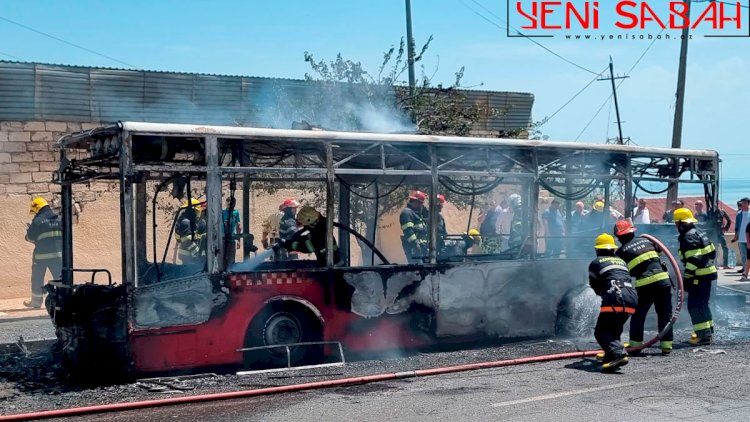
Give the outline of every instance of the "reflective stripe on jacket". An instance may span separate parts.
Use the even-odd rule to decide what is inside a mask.
[[[659,251],[655,245],[648,239],[641,237],[634,237],[631,241],[623,245],[616,251],[616,255],[624,260],[631,275],[635,280],[635,287],[637,288],[658,282],[665,285],[671,284],[669,280],[669,275],[664,268],[659,256]]]
[[[714,264],[716,256],[715,246],[708,238],[707,234],[703,230],[693,227],[691,229],[679,235],[679,256],[685,266],[684,278],[686,282],[691,282],[695,284],[703,280],[715,280],[717,277],[717,270]]]

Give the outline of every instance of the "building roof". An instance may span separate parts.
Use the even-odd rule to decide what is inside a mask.
[[[0,61],[0,120],[48,120],[85,122],[138,121],[227,125],[244,125],[260,127],[289,127],[291,120],[300,120],[299,110],[291,109],[278,119],[278,124],[271,124],[274,116],[269,116],[270,108],[298,104],[300,100],[320,97],[322,90],[320,82],[293,79],[144,70],[7,61]],[[531,93],[463,90],[467,105],[487,106],[500,112],[490,112],[474,125],[475,131],[489,134],[529,128],[534,97]],[[347,84],[338,84],[344,93]],[[346,95],[330,95],[338,100]],[[393,94],[393,87],[383,87]]]
[[[660,198],[643,198],[646,202],[652,223],[663,222],[662,218],[667,208],[666,200],[665,196]],[[734,219],[736,212],[736,208],[722,201],[718,201],[719,208],[727,213],[732,221],[732,225],[729,229],[730,232],[734,230]],[[705,203],[705,197],[699,196],[681,197],[678,198],[683,201],[685,207],[695,212],[695,203],[698,199]],[[615,208],[622,212],[622,201],[617,201]]]

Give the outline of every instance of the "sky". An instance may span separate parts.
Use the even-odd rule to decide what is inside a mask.
[[[375,73],[385,51],[406,35],[404,0],[297,1],[221,0],[210,2],[126,0],[93,1],[87,0],[0,0],[0,57],[4,59],[75,65],[273,77],[302,78],[309,69],[302,56],[307,50],[318,59],[334,59],[337,54],[362,63],[365,68]],[[533,120],[538,121],[551,116],[539,129],[552,140],[598,142],[618,136],[614,108],[608,100],[612,91],[610,80],[596,81],[597,73],[606,70],[611,56],[616,76],[628,74],[617,91],[624,138],[629,136],[637,145],[667,147],[671,146],[680,41],[678,30],[665,30],[671,40],[613,39],[565,39],[564,34],[584,31],[553,32],[554,38],[533,38],[548,51],[526,38],[506,37],[506,2],[495,0],[412,0],[413,33],[418,48],[431,36],[435,37],[417,71],[433,77],[433,83],[452,84],[456,70],[466,66],[462,85],[467,88],[534,93]],[[682,147],[716,149],[723,158],[723,180],[750,180],[745,166],[750,160],[749,136],[743,132],[750,107],[750,38],[704,38],[707,31],[702,25],[689,42]],[[602,27],[597,34],[659,34],[659,27],[627,32],[609,30],[614,19],[611,2],[601,1]],[[13,21],[83,48],[78,48],[6,21]],[[708,2],[694,3],[693,16],[708,7]],[[516,26],[528,24],[515,13],[509,21]],[[741,24],[747,29],[750,24],[746,13]],[[529,0],[523,0],[528,11]]]

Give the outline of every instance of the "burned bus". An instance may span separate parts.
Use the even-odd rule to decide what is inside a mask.
[[[587,266],[593,254],[592,243],[596,233],[611,232],[614,219],[631,217],[634,191],[649,184],[694,183],[703,185],[708,210],[716,209],[719,159],[715,151],[649,148],[633,146],[484,138],[127,122],[120,122],[64,136],[57,143],[61,165],[53,180],[61,185],[64,250],[62,278],[48,283],[46,305],[55,326],[66,364],[93,372],[156,373],[229,366],[249,368],[294,365],[326,359],[336,343],[348,352],[368,352],[420,347],[469,339],[509,339],[553,336],[563,329],[570,314],[571,298],[587,288]],[[255,243],[252,227],[254,191],[294,187],[313,192],[307,198],[325,217],[325,258],[280,259]],[[119,182],[120,208],[101,218],[119,219],[121,234],[121,273],[113,274],[109,269],[77,267],[72,218],[74,188],[96,180]],[[422,214],[429,230],[425,253],[406,262],[392,246],[378,246],[373,232],[359,233],[354,222],[373,210],[378,220],[379,204],[400,189],[425,192],[428,198]],[[566,231],[560,253],[548,254],[543,246],[556,236],[544,231],[541,216],[549,198],[558,198],[567,217],[578,200],[603,202],[604,217],[587,220],[587,227]],[[498,201],[509,198],[510,228],[476,236],[473,231],[480,208],[492,210],[491,195]],[[200,253],[192,260],[167,260],[181,224],[192,214],[189,239],[200,238]],[[463,205],[450,218],[465,218],[444,234],[438,230],[438,193]],[[242,233],[233,233],[222,213],[240,215]],[[468,248],[480,238],[484,246]],[[240,254],[233,254],[239,241]]]

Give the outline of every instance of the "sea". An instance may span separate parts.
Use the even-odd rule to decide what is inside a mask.
[[[729,205],[734,207],[737,201],[744,197],[750,197],[750,179],[729,179],[723,180],[719,179],[719,199]],[[692,184],[684,183],[679,185],[679,196],[703,196],[703,186],[699,184]],[[666,197],[666,194],[656,195],[645,195],[639,192],[636,196],[647,198]],[[651,186],[650,188],[657,188],[657,186]]]

